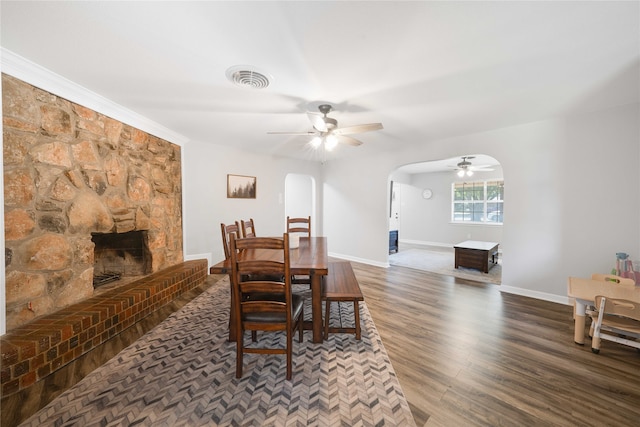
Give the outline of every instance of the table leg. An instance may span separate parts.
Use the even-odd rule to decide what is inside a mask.
[[[586,310],[586,305],[576,299],[575,304],[574,339],[575,343],[580,345],[584,345],[585,338],[584,335],[585,326]]]
[[[312,304],[312,319],[313,343],[319,343],[323,342],[323,333],[322,328],[323,324],[322,319],[322,294],[321,290],[322,280],[322,275],[312,273],[310,276],[311,278]]]

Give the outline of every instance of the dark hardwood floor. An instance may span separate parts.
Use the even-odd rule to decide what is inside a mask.
[[[603,342],[600,354],[592,354],[589,345],[579,346],[573,343],[573,324],[571,307],[499,292],[499,285],[478,283],[401,267],[381,268],[352,262],[370,311],[412,410],[418,426],[534,426],[606,426],[640,426],[640,354],[635,349],[609,342]],[[100,349],[94,351],[33,387],[31,391],[2,401],[2,426],[16,425],[151,328],[216,282],[221,276],[210,276],[204,284],[115,338]]]
[[[640,426],[640,353],[632,348],[605,341],[599,355],[593,354],[590,349],[590,338],[583,347],[573,343],[572,307],[500,292],[498,285],[480,283],[399,267],[384,269],[356,263],[352,263],[374,321],[402,386],[418,426],[546,426]]]

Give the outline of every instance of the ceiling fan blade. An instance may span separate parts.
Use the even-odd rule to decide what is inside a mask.
[[[294,132],[282,132],[274,131],[270,131],[266,133],[268,134],[272,134],[289,135],[314,135],[317,133],[314,131]]]
[[[315,129],[321,132],[327,132],[328,130],[327,126],[322,116],[312,113],[307,113],[309,119]]]
[[[382,123],[371,123],[369,124],[365,124],[346,127],[336,129],[331,132],[335,135],[346,135],[360,133],[377,130],[383,129]]]
[[[358,146],[363,144],[362,142],[354,138],[348,136],[340,135],[336,135],[337,138],[339,143],[341,143],[353,146]]]

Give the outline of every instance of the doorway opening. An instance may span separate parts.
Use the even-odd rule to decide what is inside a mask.
[[[498,160],[490,156],[478,154],[465,154],[440,160],[415,163],[399,167],[389,176],[389,226],[390,240],[389,263],[428,271],[492,283],[501,283],[502,254],[499,246],[498,263],[490,269],[489,274],[465,268],[455,268],[455,256],[454,245],[467,241],[502,242],[503,199],[487,201],[486,183],[484,187],[483,200],[474,200],[471,221],[461,221],[458,217],[461,204],[457,203],[459,188],[465,189],[469,186],[460,183],[473,183],[472,188],[481,188],[479,183],[503,181],[503,172]],[[397,251],[391,250],[393,231],[397,229]],[[462,174],[460,164],[465,158],[471,163]],[[481,195],[479,191],[464,196],[474,198]],[[487,214],[477,215],[478,207],[483,207]],[[499,219],[494,213],[499,204],[501,209]]]
[[[285,217],[312,217],[311,223],[312,227],[311,231],[313,236],[317,236],[320,231],[318,221],[313,219],[318,218],[316,210],[316,182],[313,176],[307,175],[289,173],[285,178]]]

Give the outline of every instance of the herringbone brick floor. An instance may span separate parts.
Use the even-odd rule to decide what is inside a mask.
[[[114,426],[118,425],[163,426],[394,426],[415,426],[410,410],[365,303],[361,304],[362,339],[358,342],[352,334],[332,334],[321,344],[313,344],[308,330],[303,343],[294,342],[293,379],[286,382],[284,355],[245,355],[243,379],[235,379],[235,344],[227,341],[229,282],[224,279],[176,313],[103,366],[97,369],[25,422],[24,426]],[[332,304],[331,322],[347,322],[353,319],[352,304]],[[262,334],[258,341],[284,341],[282,334]]]

